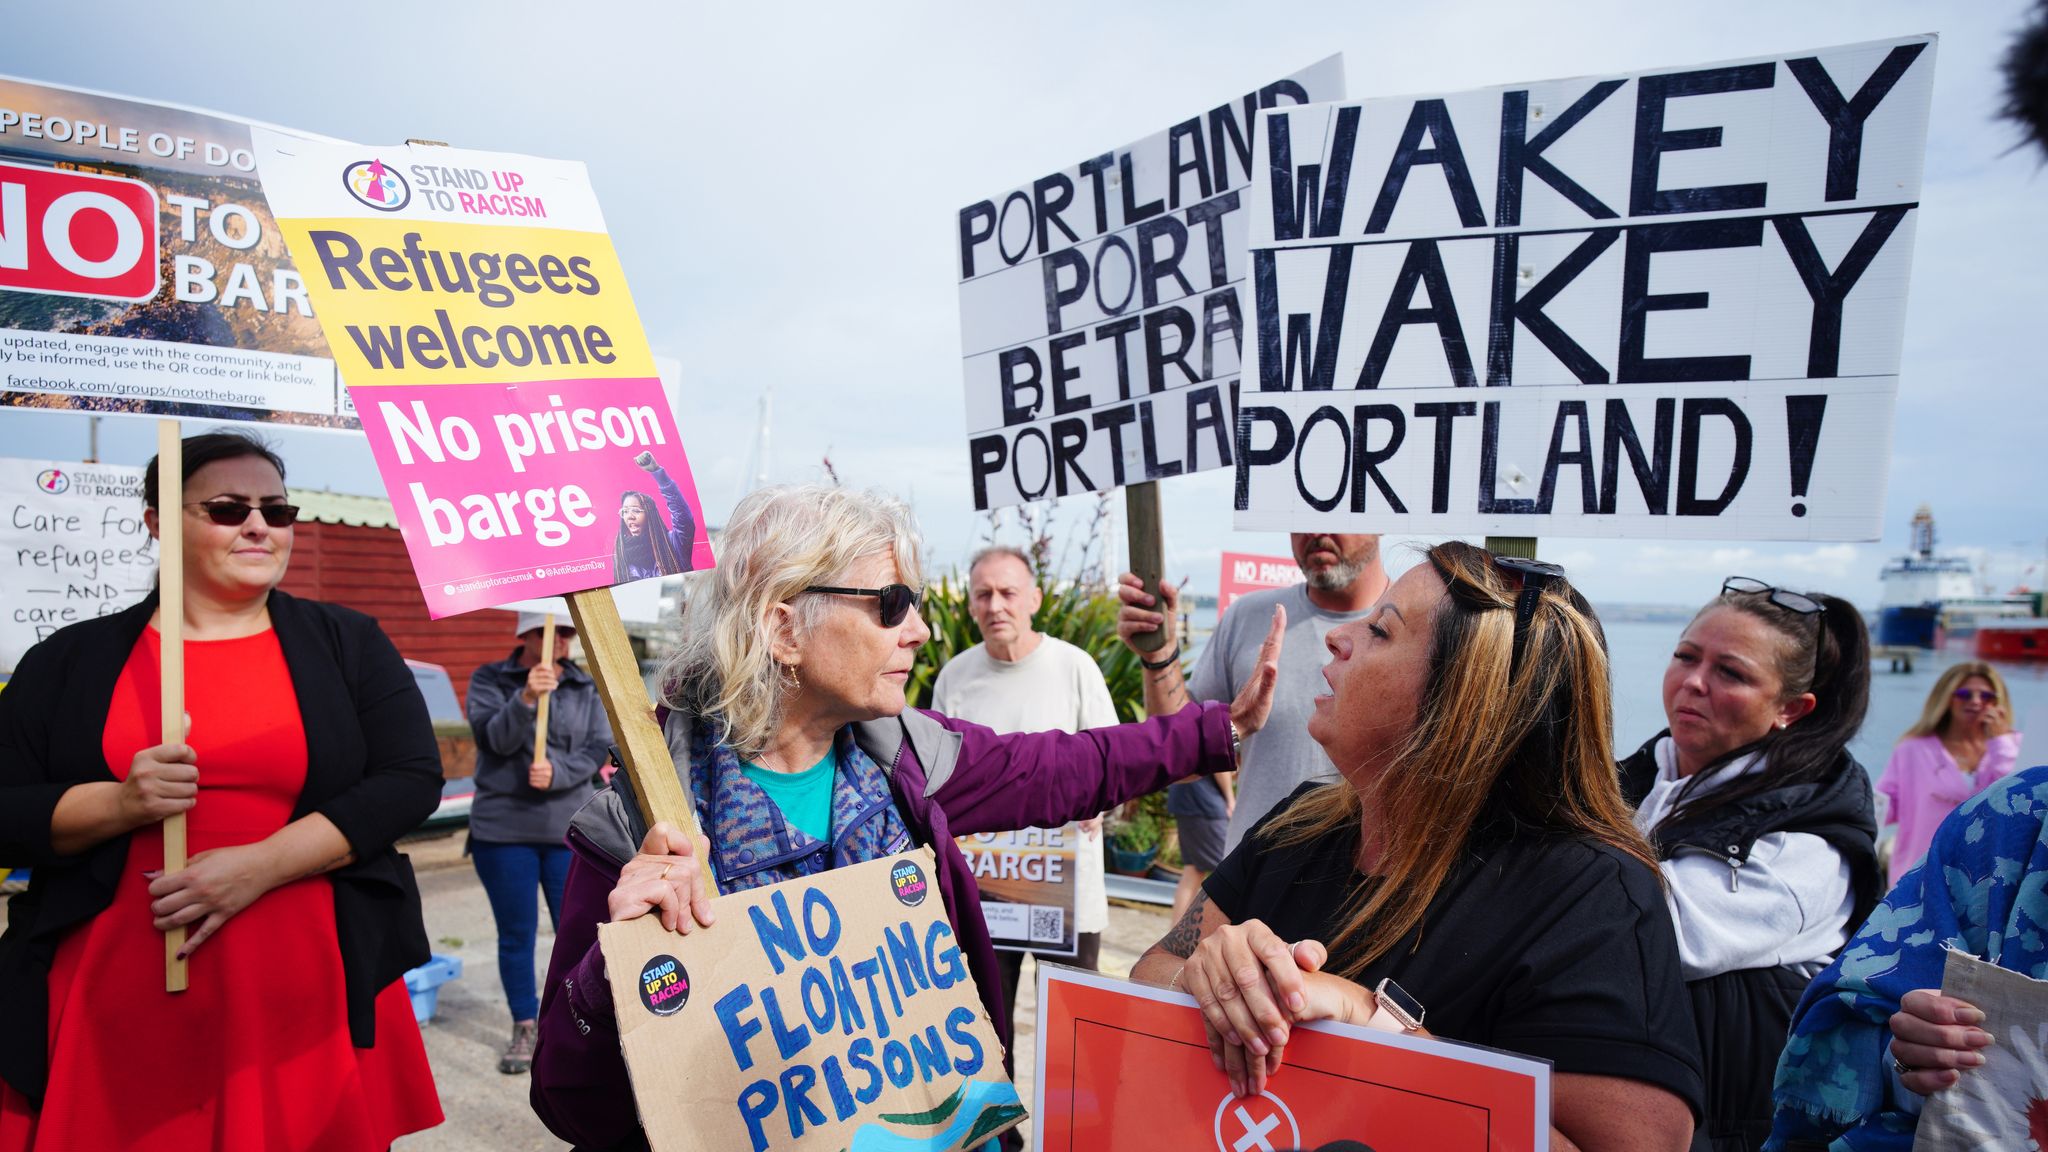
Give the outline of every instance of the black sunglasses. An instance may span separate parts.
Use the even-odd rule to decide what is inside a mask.
[[[260,513],[265,523],[272,528],[282,528],[290,526],[295,522],[300,512],[299,506],[288,504],[251,505],[240,501],[190,502],[185,507],[199,508],[214,524],[222,526],[239,526],[244,524],[252,511]]]
[[[921,605],[923,591],[897,582],[880,588],[863,588],[832,586],[809,586],[804,591],[811,593],[875,597],[879,599],[881,624],[885,627],[895,627],[901,623],[909,612]]]
[[[1511,681],[1519,669],[1526,641],[1527,630],[1544,589],[1553,583],[1565,580],[1565,572],[1561,565],[1524,557],[1495,555],[1492,560],[1497,567],[1516,574],[1520,578],[1521,588],[1516,603],[1510,673]]]
[[[1805,615],[1821,614],[1826,610],[1823,604],[1803,594],[1776,587],[1755,579],[1737,576],[1727,578],[1722,585],[1722,594],[1766,595],[1771,603],[1798,614]]]

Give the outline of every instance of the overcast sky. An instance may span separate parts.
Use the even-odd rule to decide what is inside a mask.
[[[772,478],[814,479],[827,453],[846,483],[888,488],[915,500],[938,570],[959,561],[988,531],[968,496],[953,229],[958,208],[1140,137],[1340,50],[1353,99],[1757,56],[1932,30],[1941,40],[1882,544],[1692,544],[1546,539],[1541,547],[1599,601],[1702,602],[1730,572],[1839,592],[1871,605],[1882,559],[1899,550],[1914,506],[1933,504],[1948,548],[1991,556],[1997,580],[2039,582],[2047,534],[2048,440],[2042,358],[2025,344],[2042,333],[2048,175],[1997,117],[1999,60],[2026,7],[2020,0],[1957,0],[1953,4],[1723,0],[1715,5],[1435,3],[897,5],[439,2],[251,5],[0,0],[0,72],[208,108],[371,144],[424,136],[468,147],[580,159],[588,164],[652,344],[683,365],[682,429],[711,522],[720,522],[741,490],[761,394],[773,388]],[[1214,589],[1220,551],[1285,552],[1284,536],[1231,531],[1228,471],[1163,483],[1170,563],[1198,589]],[[382,491],[361,438],[280,432],[295,482],[365,493]],[[79,417],[0,412],[0,455],[76,459],[86,447]],[[140,464],[154,448],[149,421],[103,423],[102,459]],[[1085,522],[1093,500],[1071,497],[1057,508],[1061,525]]]

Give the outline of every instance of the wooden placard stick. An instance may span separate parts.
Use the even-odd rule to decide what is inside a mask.
[[[709,844],[696,823],[695,811],[678,778],[668,745],[656,721],[639,668],[609,587],[571,593],[567,598],[573,622],[581,639],[590,671],[609,717],[635,798],[648,827],[663,820],[686,833],[695,845],[700,891],[713,898],[718,895],[708,866]]]
[[[547,762],[546,748],[551,692],[538,693],[535,722],[535,737],[533,758],[537,762]],[[551,611],[544,616],[543,640],[539,662],[553,669],[554,659],[556,627],[555,615]]]
[[[186,738],[183,645],[183,537],[182,438],[180,421],[173,419],[158,420],[158,492],[160,575],[159,603],[161,740],[165,743],[181,742]],[[187,815],[177,812],[162,821],[163,871],[167,876],[187,866]],[[186,943],[186,929],[180,925],[165,933],[166,989],[172,993],[186,991],[188,984],[187,962],[179,956]]]
[[[1487,536],[1483,546],[1497,555],[1518,557],[1528,559],[1537,559],[1538,537]]]
[[[1158,486],[1155,480],[1129,484],[1125,489],[1130,571],[1140,579],[1146,591],[1156,597],[1164,574],[1163,557],[1163,525]],[[1169,617],[1160,629],[1150,633],[1133,634],[1131,643],[1145,652],[1155,652],[1168,646],[1177,633],[1179,623]]]

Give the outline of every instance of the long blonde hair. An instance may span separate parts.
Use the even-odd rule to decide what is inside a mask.
[[[689,575],[679,646],[661,672],[665,702],[677,709],[709,717],[721,726],[720,740],[745,760],[759,756],[778,726],[792,677],[774,658],[774,606],[788,602],[794,613],[792,641],[800,643],[830,604],[824,597],[803,595],[807,586],[838,583],[849,566],[868,556],[892,552],[903,581],[921,588],[919,534],[908,506],[887,494],[816,485],[781,485],[759,489],[741,500],[719,538],[717,567]]]
[[[1902,737],[1901,741],[1929,735],[1939,736],[1947,727],[1954,693],[1964,681],[1974,676],[1988,681],[1995,695],[1994,704],[2010,717],[2011,709],[2007,686],[2001,674],[1990,664],[1978,660],[1954,664],[1943,671],[1932,688],[1919,717]]]
[[[1454,540],[1429,549],[1426,555],[1449,591],[1435,617],[1427,680],[1414,729],[1386,767],[1367,787],[1383,854],[1378,871],[1382,882],[1361,891],[1329,947],[1335,973],[1353,978],[1414,930],[1461,856],[1476,827],[1507,828],[1547,835],[1584,837],[1618,848],[1655,872],[1655,856],[1634,827],[1613,766],[1609,670],[1603,632],[1589,603],[1560,579],[1544,588],[1528,626],[1521,666],[1511,675],[1517,585],[1484,549]],[[1366,799],[1348,785],[1312,791],[1276,818],[1271,834],[1282,847],[1359,828]]]

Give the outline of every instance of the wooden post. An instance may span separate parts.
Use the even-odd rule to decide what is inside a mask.
[[[628,778],[642,815],[649,826],[664,820],[686,833],[695,845],[700,890],[708,896],[718,896],[708,863],[709,843],[697,825],[694,809],[676,773],[671,753],[658,725],[627,636],[609,587],[568,594],[567,598],[572,619],[582,641],[589,669],[610,719]]]
[[[1128,485],[1125,490],[1130,571],[1142,581],[1147,592],[1156,596],[1163,576],[1163,522],[1157,482],[1147,481]],[[1144,652],[1155,652],[1169,644],[1177,631],[1174,620],[1168,619],[1163,627],[1153,632],[1132,635],[1131,642]]]
[[[1519,557],[1529,559],[1537,559],[1538,537],[1487,536],[1484,545],[1488,550],[1498,555]]]
[[[161,742],[181,742],[186,738],[184,689],[182,540],[183,534],[182,446],[181,423],[175,419],[158,420],[158,492],[160,575],[159,631],[161,643],[160,668]],[[163,872],[167,875],[180,871],[187,866],[187,815],[178,812],[162,820]],[[182,992],[188,988],[187,962],[179,957],[188,936],[183,926],[169,930],[165,936],[166,986],[168,992]]]
[[[539,693],[536,709],[534,753],[534,760],[541,763],[547,760],[546,750],[551,692]],[[544,618],[540,663],[553,667],[555,646],[556,625],[554,613],[548,612]]]

